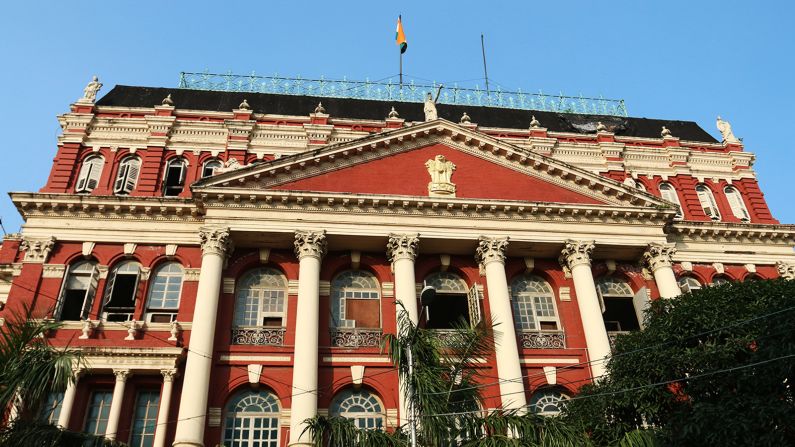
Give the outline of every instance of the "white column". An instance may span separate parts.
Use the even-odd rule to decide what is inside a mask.
[[[203,252],[194,314],[193,318],[177,423],[174,447],[204,447],[203,439],[205,427],[213,353],[213,346],[223,265],[227,256],[232,250],[231,238],[228,228],[204,228],[199,233]]]
[[[592,273],[590,256],[594,248],[594,241],[581,241],[567,240],[559,259],[564,271],[569,272],[573,278],[577,300],[585,336],[591,369],[592,377],[597,381],[605,372],[606,360],[610,354],[611,350]]]
[[[160,370],[163,377],[163,383],[158,411],[157,425],[153,442],[153,447],[164,447],[169,423],[168,419],[169,415],[173,384],[173,381],[176,374],[176,369]]]
[[[419,317],[417,299],[415,272],[415,260],[418,253],[419,234],[390,234],[387,246],[387,256],[392,263],[395,280],[395,294],[396,302],[402,305],[397,307],[398,325],[400,321],[400,314],[404,309],[413,325],[417,325]],[[400,410],[399,425],[406,425],[409,421],[409,413],[408,402],[406,398],[407,388],[404,380],[400,378],[399,404]]]
[[[490,313],[494,324],[495,351],[501,398],[503,408],[518,410],[520,414],[525,413],[527,404],[522,375],[509,291],[505,269],[505,253],[508,243],[508,238],[490,238],[480,237],[476,251],[476,261],[485,269]]]
[[[129,369],[123,369],[121,370],[114,370],[113,372],[116,378],[115,382],[105,435],[106,439],[112,440],[116,439],[123,401],[126,382],[131,373]]]
[[[82,371],[75,372],[74,382],[70,383],[65,390],[57,423],[58,426],[64,429],[68,429],[71,414],[74,404],[79,379],[81,375]]]
[[[313,446],[309,432],[304,432],[305,427],[304,420],[316,417],[317,411],[318,362],[319,291],[319,277],[322,258],[325,254],[327,245],[325,231],[317,232],[302,232],[295,233],[295,253],[299,260],[299,281],[296,320],[296,336],[298,341],[295,343],[292,385],[292,396],[289,446]]]
[[[648,245],[647,249],[643,255],[643,262],[653,274],[661,298],[674,298],[680,295],[681,291],[672,268],[672,256],[676,251],[674,244],[663,244],[653,243]]]

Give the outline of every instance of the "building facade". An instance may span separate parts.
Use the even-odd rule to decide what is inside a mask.
[[[613,335],[643,328],[642,313],[650,300],[675,298],[680,292],[720,282],[795,276],[795,227],[774,220],[759,189],[751,155],[724,120],[717,121],[724,140],[719,142],[693,122],[340,98],[118,86],[95,102],[97,86],[88,85],[85,95],[58,118],[62,128],[50,176],[41,191],[10,193],[25,222],[20,234],[6,235],[0,248],[0,299],[3,318],[29,305],[37,316],[64,322],[50,337],[53,344],[80,348],[88,358],[76,385],[44,402],[44,417],[64,427],[92,432],[138,446],[309,445],[302,421],[319,413],[351,417],[360,427],[393,429],[407,420],[398,377],[380,346],[381,335],[395,332],[400,308],[415,322],[445,333],[457,320],[495,325],[495,350],[482,360],[485,410],[501,407],[553,413],[559,401],[604,373]],[[423,284],[436,287],[438,300],[422,312],[417,295]]]

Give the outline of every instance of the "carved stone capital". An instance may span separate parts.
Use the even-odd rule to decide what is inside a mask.
[[[295,234],[294,248],[296,257],[300,260],[302,258],[308,256],[314,257],[321,259],[326,254],[327,248],[327,241],[325,233],[325,229],[321,231],[296,231]]]
[[[178,373],[177,369],[165,369],[160,371],[163,377],[163,381],[166,382],[173,382]]]
[[[505,254],[508,244],[508,238],[491,238],[481,236],[479,239],[475,255],[476,262],[481,265],[481,268],[485,268],[486,265],[492,262],[499,262],[503,264],[505,263]]]
[[[199,234],[203,255],[211,254],[215,254],[225,258],[230,255],[234,249],[229,229],[225,227],[204,227],[200,229]]]
[[[786,279],[791,280],[795,279],[795,263],[789,263],[778,261],[776,264],[777,269],[780,277]]]
[[[387,246],[387,255],[391,263],[401,259],[409,259],[413,261],[415,260],[418,254],[419,242],[419,234],[390,234]]]
[[[113,372],[116,378],[117,383],[118,382],[126,382],[126,381],[132,374],[132,372],[128,369],[114,369]]]
[[[595,247],[594,241],[588,241],[566,240],[562,251],[558,260],[563,269],[566,276],[570,276],[572,268],[580,264],[591,265],[591,255]]]
[[[43,263],[47,261],[49,255],[55,244],[55,237],[43,238],[29,238],[25,237],[22,241],[19,248],[25,252],[24,262],[39,263]]]
[[[670,244],[650,243],[643,255],[642,261],[643,265],[653,273],[659,268],[664,267],[671,267],[673,263],[672,260],[672,256],[676,251],[675,244]]]

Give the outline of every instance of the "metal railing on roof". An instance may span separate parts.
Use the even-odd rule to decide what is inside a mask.
[[[292,78],[276,76],[243,75],[189,72],[180,72],[179,88],[233,92],[267,93],[272,94],[403,102],[423,102],[428,92],[436,92],[440,84],[435,82],[428,84],[420,84],[413,81],[401,85],[392,79],[377,81],[364,81]],[[461,87],[456,84],[444,86],[437,102],[443,104],[494,107],[527,110],[535,110],[566,113],[609,115],[627,117],[628,113],[624,100],[577,96],[555,95],[517,91],[504,91],[499,87],[487,91],[478,87]]]

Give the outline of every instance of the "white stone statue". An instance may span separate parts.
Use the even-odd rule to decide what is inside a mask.
[[[225,162],[223,166],[214,170],[214,175],[239,169],[243,167],[236,158],[232,157]]]
[[[88,103],[94,103],[96,99],[96,95],[103,85],[98,79],[96,75],[91,80],[84,89],[84,96],[77,102]]]
[[[437,91],[436,97],[434,98],[431,92],[428,92],[424,103],[424,107],[425,121],[429,121],[437,119],[438,115],[436,106],[441,90],[444,87],[440,84]]]
[[[731,126],[729,122],[725,121],[718,115],[716,124],[719,131],[721,132],[724,143],[740,143],[740,141],[733,133]]]
[[[451,183],[452,172],[456,169],[456,166],[442,155],[438,155],[433,159],[426,161],[425,165],[428,169],[429,175],[430,173],[432,183]]]

